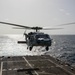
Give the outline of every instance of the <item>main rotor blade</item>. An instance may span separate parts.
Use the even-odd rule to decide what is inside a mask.
[[[62,29],[64,28],[43,28],[43,30],[57,30]]]
[[[25,29],[27,28],[21,27],[11,27],[14,29]]]
[[[22,27],[11,27],[14,29],[21,29],[25,30],[26,29],[27,31],[28,27],[27,29]],[[31,30],[30,28],[29,30]]]
[[[21,27],[29,29],[31,29],[31,27],[21,25],[17,24],[10,23],[4,22],[0,22],[1,24],[5,24],[15,26]]]
[[[67,23],[58,25],[56,26],[61,26],[70,25],[75,24],[75,22],[70,22],[72,23]]]

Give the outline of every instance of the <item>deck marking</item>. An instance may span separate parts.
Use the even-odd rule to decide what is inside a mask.
[[[52,61],[52,60],[49,59],[47,60],[54,64],[58,67],[59,67],[68,73],[72,75],[75,75],[75,74],[67,70],[63,67],[59,65]]]
[[[1,63],[1,68],[0,75],[2,75],[3,63],[2,61]]]
[[[32,66],[25,57],[23,57],[24,59],[31,68],[34,68]],[[40,75],[35,71],[34,69],[35,74],[38,75]]]

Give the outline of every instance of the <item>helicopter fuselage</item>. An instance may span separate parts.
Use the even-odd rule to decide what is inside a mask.
[[[44,46],[48,47],[52,45],[51,44],[52,41],[49,35],[47,34],[34,32],[30,32],[27,36],[26,34],[26,40],[27,44],[29,47],[38,46]]]

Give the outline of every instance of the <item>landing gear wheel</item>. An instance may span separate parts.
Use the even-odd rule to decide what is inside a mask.
[[[46,48],[46,51],[50,50],[49,49],[48,45]]]
[[[32,49],[32,47],[29,47],[30,52]]]
[[[28,47],[27,48],[28,50]]]

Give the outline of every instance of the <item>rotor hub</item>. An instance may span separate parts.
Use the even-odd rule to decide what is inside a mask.
[[[35,31],[37,32],[38,30],[42,30],[44,28],[40,27],[32,27],[31,29],[37,30]]]

